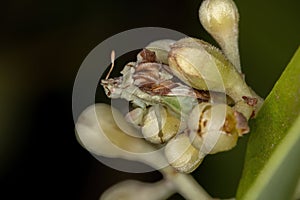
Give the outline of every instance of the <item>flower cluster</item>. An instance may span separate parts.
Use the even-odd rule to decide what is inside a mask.
[[[238,46],[238,23],[239,17],[237,9],[232,0],[204,0],[199,10],[200,21],[203,26],[219,44],[221,49],[199,39],[187,37],[177,41],[171,40],[159,40],[151,43],[138,53],[136,61],[127,63],[121,72],[122,76],[109,79],[110,72],[101,82],[107,97],[115,99],[119,98],[127,100],[131,105],[131,110],[124,116],[117,115],[119,123],[133,134],[128,136],[119,128],[113,119],[112,113],[115,109],[103,104],[95,105],[96,114],[92,109],[87,109],[78,120],[76,127],[80,142],[91,152],[109,157],[116,157],[145,162],[159,169],[169,178],[176,172],[181,172],[172,178],[173,184],[171,188],[167,180],[157,184],[168,188],[170,193],[177,190],[184,196],[191,199],[202,194],[207,197],[200,187],[196,187],[194,182],[186,173],[190,173],[198,167],[206,155],[230,150],[236,145],[238,138],[249,132],[248,120],[256,115],[263,101],[246,83],[240,65]],[[136,154],[126,154],[123,150],[136,153],[153,150],[161,147],[165,148],[163,157],[171,167],[159,168],[157,163],[158,159],[149,160]],[[116,185],[109,193],[104,195],[103,199],[115,199],[138,188],[136,181],[128,185],[124,188],[124,184]],[[187,193],[188,187],[194,187],[195,193]],[[112,68],[114,64],[114,51],[112,57]],[[106,140],[110,140],[114,144],[110,146]],[[100,111],[107,114],[106,116],[100,115]],[[148,191],[153,191],[148,184]],[[122,148],[117,150],[113,145]],[[167,194],[156,194],[161,197]],[[98,132],[102,133],[100,138]]]

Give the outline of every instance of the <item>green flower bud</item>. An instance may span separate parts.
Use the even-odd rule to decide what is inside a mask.
[[[198,39],[190,38],[185,38],[178,41],[171,46],[171,50],[169,53],[169,66],[173,73],[184,82],[196,89],[213,91],[225,93],[233,99],[235,103],[241,102],[245,102],[243,97],[248,97],[252,98],[252,93],[251,91],[240,74],[235,68],[218,49],[207,43]],[[252,114],[253,108],[252,106],[245,103],[245,105],[251,108],[248,110],[244,108],[241,112],[248,120]]]
[[[241,73],[240,61],[238,47],[238,28],[239,14],[237,8],[235,4],[232,0],[206,0],[202,2],[199,11],[199,15],[200,21],[203,26],[214,38],[218,42],[222,49],[225,54],[237,69]]]
[[[199,166],[203,159],[203,157],[199,157],[199,151],[192,145],[191,144],[188,136],[184,133],[177,136],[168,142],[165,148],[165,155],[170,165],[180,172],[189,173],[196,169]]]

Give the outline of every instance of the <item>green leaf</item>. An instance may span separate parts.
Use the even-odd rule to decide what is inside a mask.
[[[300,47],[294,56],[268,96],[256,119],[251,121],[251,131],[247,149],[243,173],[237,193],[237,199],[248,200],[287,200],[292,198],[296,185],[300,175]]]

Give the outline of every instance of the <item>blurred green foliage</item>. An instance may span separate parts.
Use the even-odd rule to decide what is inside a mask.
[[[262,199],[260,200],[269,199],[292,199],[300,174],[300,161],[299,157],[300,149],[300,75],[300,47],[266,99],[257,117],[252,121],[251,126],[252,130],[248,144],[245,160],[245,165],[242,178],[241,178],[237,195],[237,199]]]

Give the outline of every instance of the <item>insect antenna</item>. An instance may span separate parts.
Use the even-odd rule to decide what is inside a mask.
[[[109,77],[114,67],[115,53],[114,49],[113,51],[112,49],[111,56],[111,63],[112,63],[109,71],[107,75],[106,76],[105,80],[107,80]]]

